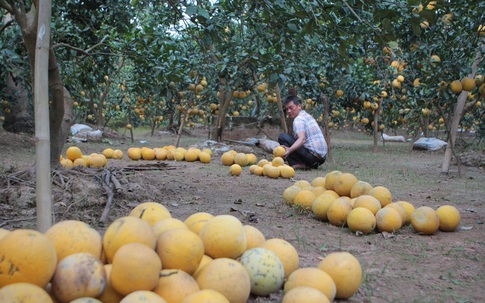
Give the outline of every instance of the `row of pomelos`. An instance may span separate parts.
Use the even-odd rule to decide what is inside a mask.
[[[114,150],[110,148],[105,149],[102,153],[92,153],[88,155],[83,154],[80,148],[76,146],[70,146],[66,151],[66,157],[60,154],[60,163],[64,168],[68,169],[79,166],[84,167],[101,168],[107,165],[107,159],[123,159],[123,152],[119,149]]]
[[[302,297],[308,298],[309,302],[330,302],[335,298],[349,298],[358,291],[362,277],[362,269],[358,260],[349,252],[336,252],[328,254],[315,267],[301,267],[297,250],[292,244],[281,238],[267,239],[261,231],[252,225],[245,225],[236,217],[229,215],[214,215],[204,212],[195,213],[187,217],[184,221],[174,218],[165,206],[156,202],[146,202],[138,205],[126,216],[117,219],[111,223],[103,234],[82,221],[72,220],[58,222],[44,233],[28,229],[18,229],[11,231],[0,229],[0,301],[20,303],[41,302],[79,303],[94,302],[124,302],[240,303],[247,302],[250,296],[265,296],[284,289],[284,303],[300,302]]]
[[[461,217],[457,208],[451,205],[442,205],[435,210],[428,206],[422,206],[417,208],[411,203],[407,201],[394,201],[390,190],[383,186],[373,186],[366,182],[358,179],[351,173],[343,173],[335,169],[324,176],[316,177],[310,182],[306,180],[297,181],[283,191],[283,199],[285,203],[305,209],[311,210],[316,219],[341,227],[348,227],[353,233],[368,234],[375,231],[393,233],[398,231],[403,227],[410,224],[417,233],[421,234],[430,235],[439,230],[448,232],[453,231],[458,227]]]

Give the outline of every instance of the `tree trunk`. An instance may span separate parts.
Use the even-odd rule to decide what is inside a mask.
[[[34,127],[33,110],[29,106],[29,97],[28,90],[22,77],[17,77],[17,82],[14,81],[12,75],[9,75],[7,79],[7,92],[11,97],[9,105],[10,113],[5,112],[5,120],[3,127],[7,132],[17,133],[21,132],[30,134],[34,134]]]
[[[331,148],[331,141],[329,129],[328,125],[329,113],[330,105],[328,97],[324,94],[320,93],[319,99],[323,104],[323,117],[322,121],[323,133],[326,141],[327,147],[327,161],[331,161],[332,157]]]
[[[285,114],[283,108],[281,97],[280,90],[278,83],[276,83],[275,88],[275,90],[277,98],[277,104],[279,112],[281,127],[284,133],[288,133],[288,128],[286,123]]]

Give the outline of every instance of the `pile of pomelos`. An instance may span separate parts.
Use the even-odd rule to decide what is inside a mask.
[[[266,159],[262,159],[258,161],[257,157],[251,153],[248,154],[239,152],[232,150],[226,152],[222,154],[221,159],[222,164],[226,166],[230,166],[230,174],[237,176],[241,174],[243,166],[249,166],[249,173],[259,176],[264,176],[275,179],[282,178],[288,179],[294,177],[295,171],[291,166],[287,165],[282,157],[284,153],[284,148],[280,146],[274,149],[273,154],[273,159],[270,160]],[[283,149],[283,153],[281,153],[281,149]]]
[[[334,170],[324,176],[316,177],[310,182],[306,180],[297,181],[283,191],[283,199],[285,203],[304,209],[311,210],[317,219],[341,227],[347,227],[357,234],[368,234],[375,231],[393,233],[398,231],[409,223],[417,233],[427,235],[434,234],[438,230],[447,232],[454,231],[460,223],[460,212],[452,205],[442,205],[436,209],[426,206],[416,207],[408,201],[394,201],[390,190],[383,186],[373,186],[367,182],[360,180],[352,174]]]
[[[66,157],[60,155],[60,163],[64,168],[69,169],[75,167],[84,167],[101,168],[107,166],[107,159],[123,159],[123,152],[118,149],[114,150],[110,148],[106,148],[102,153],[92,153],[89,155],[84,155],[79,147],[75,146],[70,146],[66,151]]]
[[[204,212],[195,213],[182,220],[174,218],[165,206],[156,202],[144,202],[133,208],[128,215],[117,219],[110,224],[103,235],[82,221],[69,220],[56,223],[44,233],[27,229],[8,230],[0,229],[0,302],[48,302],[73,303],[88,302],[121,302],[242,303],[247,302],[250,296],[265,296],[283,290],[285,303],[300,302],[303,297],[309,302],[330,302],[335,298],[349,298],[358,291],[362,278],[362,269],[358,260],[349,252],[334,252],[327,255],[314,267],[300,267],[299,255],[294,246],[282,238],[266,239],[261,231],[250,225],[245,225],[236,217],[229,215],[214,215]]]
[[[144,147],[130,147],[127,151],[128,157],[132,160],[157,160],[162,161],[167,160],[180,161],[193,162],[198,161],[202,163],[210,163],[213,153],[211,149],[202,149],[194,147],[185,148],[183,147],[176,147],[172,145],[168,145],[161,147],[154,148]]]

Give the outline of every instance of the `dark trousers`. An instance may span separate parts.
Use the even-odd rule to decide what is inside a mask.
[[[316,156],[307,149],[307,148],[303,146],[290,154],[286,159],[291,167],[296,164],[303,164],[311,168],[316,168],[325,162],[325,158],[322,159]],[[279,144],[289,147],[293,145],[296,141],[293,137],[286,133],[281,133],[278,138]]]

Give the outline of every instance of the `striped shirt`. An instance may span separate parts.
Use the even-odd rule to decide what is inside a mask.
[[[324,159],[327,154],[327,146],[326,141],[320,128],[318,124],[314,118],[304,110],[301,110],[299,114],[295,118],[293,122],[293,132],[296,140],[298,133],[303,131],[306,137],[306,141],[304,145],[307,149],[319,155]]]

